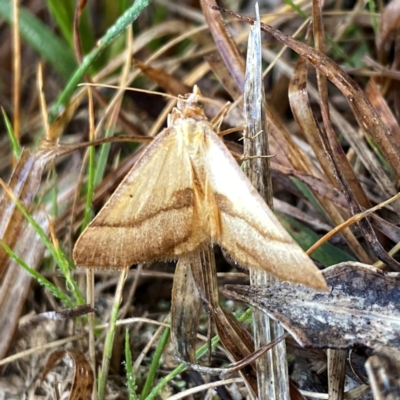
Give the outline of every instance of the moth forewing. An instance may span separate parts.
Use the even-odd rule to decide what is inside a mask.
[[[73,256],[77,266],[93,268],[120,268],[136,263],[175,257],[179,254],[192,251],[205,241],[203,230],[196,229],[193,187],[193,176],[189,157],[185,147],[179,144],[181,137],[175,128],[167,128],[148,147],[142,156],[121,183],[100,212],[82,234],[75,245]]]
[[[212,130],[205,131],[207,150],[205,154],[204,161],[207,177],[214,192],[220,214],[221,226],[221,237],[216,241],[219,245],[228,251],[234,260],[244,266],[266,270],[282,279],[300,283],[319,289],[326,289],[326,283],[321,273],[310,259],[296,243],[282,226],[274,214],[248,180],[224,144]]]
[[[280,278],[304,284],[319,289],[326,289],[326,284],[320,272],[280,224],[276,217],[247,179],[223,143],[218,137],[197,102],[200,93],[195,86],[193,93],[187,96],[186,100],[181,99],[168,120],[170,125],[155,139],[119,186],[101,211],[79,238],[74,249],[73,256],[77,266],[122,268],[137,263],[165,259],[171,259],[197,250],[206,242],[214,242],[226,249],[236,261],[246,267],[259,268],[274,274]]]

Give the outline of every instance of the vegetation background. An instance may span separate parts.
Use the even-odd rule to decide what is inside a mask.
[[[215,101],[205,106],[206,114],[213,119],[228,100],[236,104],[223,121],[223,130],[242,126],[245,122],[242,99],[246,48],[249,25],[226,14],[227,26],[238,47],[232,50],[229,36],[207,3],[194,0],[114,1],[0,0],[0,102],[3,112],[0,137],[0,175],[9,185],[3,184],[0,233],[3,249],[0,255],[0,330],[3,343],[0,347],[0,398],[84,398],[95,383],[88,360],[96,355],[95,371],[99,379],[98,398],[179,398],[177,392],[196,398],[240,399],[252,396],[239,377],[222,382],[187,369],[175,360],[166,325],[170,308],[174,263],[159,263],[136,267],[123,276],[117,271],[84,271],[75,269],[70,255],[76,238],[104,203],[135,162],[144,144],[164,127],[174,101],[156,95],[127,90],[137,88],[178,95],[191,92],[194,84],[199,84],[204,96]],[[272,171],[276,211],[283,225],[305,250],[346,219],[396,194],[400,174],[399,151],[399,56],[398,47],[399,2],[330,1],[323,4],[304,0],[283,2],[272,0],[259,2],[262,21],[308,45],[313,28],[314,45],[336,62],[330,65],[323,56],[301,47],[290,50],[266,33],[262,36],[264,80]],[[396,201],[370,225],[347,229],[319,247],[311,256],[321,268],[342,262],[356,260],[399,271],[395,260],[390,257],[397,252],[399,207]],[[288,340],[291,380],[301,389],[327,393],[326,352],[318,350],[304,351]],[[247,275],[234,270],[217,248],[218,283],[248,283]],[[367,387],[358,381],[370,351],[361,348],[356,355],[355,372],[347,372],[347,384],[367,393]],[[247,15],[254,15],[255,2],[230,0],[224,6]],[[224,138],[233,152],[242,153],[241,133],[234,132]],[[212,356],[212,367],[229,365],[223,349],[217,347]],[[89,296],[94,299],[95,317],[85,305],[86,279],[94,284]],[[223,306],[241,315],[246,311],[244,304],[223,300]],[[81,143],[114,136],[120,138],[89,149]],[[325,92],[318,83],[317,71],[332,81]],[[199,332],[207,335],[207,316],[202,317]],[[309,96],[304,96],[301,80],[308,80]],[[106,334],[109,321],[114,321],[113,338]],[[330,104],[330,115],[326,115],[320,97]],[[311,64],[299,66],[300,52]],[[86,327],[96,327],[88,341]],[[189,395],[189,388],[199,388],[197,393]],[[96,84],[92,87],[78,85],[85,82]]]

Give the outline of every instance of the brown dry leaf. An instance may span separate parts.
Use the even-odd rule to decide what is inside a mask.
[[[175,269],[173,286],[171,304],[171,340],[174,346],[175,351],[178,357],[191,363],[195,363],[195,355],[197,336],[197,332],[202,304],[193,276],[190,263],[185,262],[184,260],[179,260]]]
[[[210,6],[216,6],[215,0],[201,0],[202,9],[211,33],[220,55],[241,92],[243,92],[244,86],[245,66],[243,58],[229,32],[226,28],[225,24],[220,15],[219,15],[211,10]]]
[[[382,93],[375,79],[370,79],[367,85],[365,90],[368,97],[372,104],[379,113],[384,123],[389,127],[393,137],[393,141],[399,153],[400,153],[400,129],[399,124],[394,115]],[[400,6],[400,0],[399,3]],[[400,20],[400,14],[399,17]]]
[[[400,350],[396,348],[384,346],[378,346],[375,350],[373,356],[369,357],[365,365],[368,375],[374,397],[375,400],[396,400],[400,398]]]
[[[31,289],[32,277],[19,265],[17,261],[11,259],[6,261],[7,267],[0,285],[0,336],[2,339],[0,342],[0,359],[5,358],[15,338],[15,333],[18,327],[19,320],[27,298]],[[16,254],[25,261],[25,263],[35,270],[39,269],[46,249],[43,242],[34,229],[24,220],[19,224],[22,229],[17,241],[13,249]],[[33,217],[44,231],[48,233],[48,221],[45,214],[41,211],[33,213]]]
[[[134,60],[133,62],[145,75],[151,79],[161,87],[168,93],[177,96],[181,94],[190,92],[190,87],[186,85],[180,80],[175,78],[164,70],[155,68],[142,62],[138,60]]]
[[[280,321],[302,347],[346,349],[358,344],[373,347],[379,344],[396,347],[400,347],[400,326],[399,297],[400,273],[385,273],[371,266],[356,262],[339,263],[324,270],[323,274],[330,289],[329,293],[319,293],[300,285],[295,285],[282,282],[266,287],[253,287],[229,285],[225,286],[224,293],[231,298],[243,301],[268,313],[271,317]]]
[[[185,262],[190,264],[195,282],[204,306],[211,317],[216,328],[217,332],[224,347],[232,357],[234,362],[242,361],[251,355],[254,351],[254,346],[251,338],[249,334],[236,319],[234,316],[220,307],[218,290],[215,259],[212,246],[206,246],[199,254],[192,256],[187,256]],[[254,393],[257,393],[257,381],[255,377],[255,372],[254,365],[250,364],[245,366],[241,371],[242,375],[252,389]]]
[[[207,56],[205,58],[213,72],[225,89],[234,100],[236,100],[242,95],[241,91],[236,84],[226,65],[218,52],[214,52]]]
[[[23,151],[11,177],[9,182],[9,186],[13,192],[25,207],[29,208],[31,205],[40,185],[42,173],[47,160],[38,158],[27,151]],[[11,248],[13,248],[22,231],[22,226],[25,219],[12,199],[3,191],[0,201],[0,239]],[[7,266],[8,256],[7,252],[0,246],[0,278],[4,273]]]
[[[308,95],[306,88],[307,82],[307,64],[306,60],[300,57],[295,68],[289,89],[289,100],[293,114],[303,134],[312,148],[325,174],[332,185],[339,187],[339,184],[335,178],[335,167],[332,152],[340,153],[342,157],[342,167],[347,170],[346,177],[352,183],[351,186],[357,195],[356,197],[361,199],[364,205],[368,205],[369,201],[354,175],[353,171],[348,165],[347,159],[343,160],[343,152],[335,137],[331,141],[334,146],[329,146],[328,139],[316,121],[312,112]],[[359,259],[369,263],[369,258],[350,229],[346,229],[342,234],[350,247],[359,258]],[[314,191],[317,198],[335,225],[340,225],[344,219],[342,215],[330,201],[326,201],[319,193]],[[344,167],[343,163],[347,163]],[[317,173],[317,176],[321,174]]]
[[[42,375],[42,380],[44,380],[47,375],[54,366],[61,360],[67,356],[74,362],[74,374],[71,392],[69,396],[69,400],[89,400],[92,398],[92,394],[94,383],[94,375],[90,365],[81,351],[74,349],[68,350],[58,350],[52,353],[49,357]]]
[[[20,267],[16,261],[10,259],[7,252],[0,245],[0,277],[3,276],[0,288],[0,334],[2,338],[0,349],[0,358],[5,357],[13,339],[23,305],[29,292],[31,281],[31,277]],[[46,248],[35,231],[27,222],[25,218],[9,195],[3,191],[0,201],[0,239],[31,267],[37,269],[40,265]],[[30,209],[40,184],[43,170],[47,162],[53,156],[51,151],[45,151],[31,154],[27,151],[23,151],[10,179],[9,186],[15,195],[26,208]],[[40,226],[46,231],[48,230],[48,222],[43,212],[33,214]]]

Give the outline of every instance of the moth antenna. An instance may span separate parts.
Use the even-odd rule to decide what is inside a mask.
[[[167,93],[154,91],[145,89],[136,88],[113,85],[98,83],[82,83],[77,86],[92,86],[106,88],[118,90],[122,90],[139,92],[148,94],[155,95],[172,99],[179,101],[181,99],[178,97]]]

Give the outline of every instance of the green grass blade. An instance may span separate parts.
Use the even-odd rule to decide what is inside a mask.
[[[74,19],[76,0],[64,0],[60,2],[59,0],[47,0],[47,5],[51,14],[55,20],[64,38],[69,44],[70,48],[74,47],[73,38],[73,33]],[[85,7],[79,22],[80,40],[81,38],[82,46],[84,52],[90,49],[94,46],[95,40],[93,33],[93,28],[87,11],[88,7]]]
[[[59,111],[64,109],[76,88],[83,78],[84,75],[88,69],[100,54],[126,29],[136,20],[144,8],[148,6],[151,0],[136,0],[134,4],[119,18],[113,26],[109,28],[103,38],[99,40],[97,45],[84,59],[82,63],[75,72],[65,88],[50,111],[50,121],[53,121],[59,112]]]
[[[306,198],[313,206],[317,211],[319,213],[324,217],[326,221],[331,222],[330,218],[329,217],[325,211],[307,185],[302,182],[298,179],[293,177],[290,177],[291,180]]]
[[[38,19],[25,8],[20,7],[20,33],[23,39],[43,57],[48,62],[57,70],[64,79],[68,79],[76,68],[77,64],[73,54],[68,44],[56,36],[53,31],[48,28]],[[7,22],[11,24],[12,18],[11,2],[8,0],[0,0],[0,14]]]
[[[126,268],[120,272],[120,276],[113,303],[110,318],[109,326],[104,345],[102,364],[101,373],[99,373],[98,388],[98,400],[104,400],[106,395],[106,387],[112,354],[114,341],[116,330],[116,324],[118,317],[118,313],[120,304],[122,297],[122,292],[126,278],[128,270]]]
[[[61,2],[58,0],[47,0],[47,5],[49,10],[51,14],[55,20],[64,38],[69,44],[72,49],[73,43],[73,29],[74,9],[74,5],[71,1],[65,0]]]
[[[165,328],[158,343],[156,350],[152,359],[151,365],[147,376],[146,381],[141,394],[140,399],[143,400],[145,399],[150,389],[154,382],[154,379],[159,367],[161,357],[164,349],[169,339],[170,335],[170,328]]]
[[[73,308],[74,306],[73,302],[67,296],[48,280],[44,277],[38,272],[34,269],[30,267],[19,257],[15,254],[11,248],[7,246],[7,244],[0,240],[0,244],[12,259],[18,263],[29,274],[40,284],[42,285],[64,304],[69,308]]]
[[[95,148],[92,146],[88,149],[89,153],[89,160],[88,171],[89,169],[88,178],[87,191],[86,202],[83,221],[82,224],[82,232],[89,223],[92,217],[92,203],[94,192],[95,165],[94,161],[95,159]]]
[[[19,143],[17,139],[14,134],[13,128],[9,119],[4,109],[2,108],[3,117],[7,130],[12,146],[14,155],[17,159],[20,158],[21,152],[21,148]]]
[[[171,380],[175,377],[180,374],[188,368],[184,364],[180,364],[180,365],[159,381],[159,383],[157,384],[146,398],[146,400],[153,400],[161,391],[164,386]],[[205,355],[208,351],[208,344],[205,344],[199,348],[196,352],[196,359],[198,360]],[[240,317],[237,318],[239,322],[243,322],[249,319],[252,314],[252,308],[248,308]],[[211,342],[211,348],[214,349],[219,342],[219,337],[215,336]]]
[[[132,357],[131,350],[129,344],[129,331],[127,328],[125,336],[125,366],[126,370],[127,384],[129,396],[129,400],[138,400],[138,397],[136,393],[137,388],[133,371],[132,365],[133,365],[132,361]]]
[[[49,251],[64,277],[66,281],[67,288],[72,292],[78,305],[85,304],[85,300],[77,284],[73,278],[71,272],[70,264],[68,262],[62,250],[59,246],[55,246],[41,227],[37,222],[29,213],[22,203],[14,196],[12,198],[18,208],[37,233],[44,244]],[[5,185],[4,183],[1,184]]]

